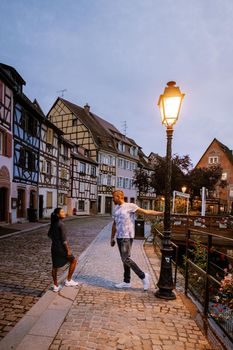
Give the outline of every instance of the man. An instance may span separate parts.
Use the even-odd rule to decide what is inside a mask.
[[[113,191],[113,201],[116,206],[113,214],[114,220],[112,227],[111,242],[111,246],[115,246],[115,234],[121,258],[123,263],[124,269],[124,278],[123,282],[115,285],[116,288],[131,288],[130,279],[130,274],[131,268],[142,281],[144,290],[148,290],[150,285],[149,278],[149,274],[142,271],[137,265],[130,257],[131,249],[133,241],[134,235],[135,237],[134,220],[135,214],[152,215],[158,216],[159,215],[163,215],[163,212],[158,212],[158,211],[142,209],[133,203],[126,203],[124,200],[124,192],[120,190]]]

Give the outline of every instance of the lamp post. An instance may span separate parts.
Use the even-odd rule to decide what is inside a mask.
[[[174,287],[172,272],[172,248],[170,239],[171,235],[170,208],[171,192],[171,174],[172,164],[171,160],[172,146],[173,126],[178,119],[181,106],[184,95],[176,85],[177,84],[173,81],[167,83],[167,87],[165,87],[164,94],[160,95],[158,103],[160,110],[163,125],[164,123],[166,127],[167,138],[166,159],[166,169],[165,192],[165,201],[164,224],[164,232],[161,251],[162,255],[159,281],[157,285],[159,289],[155,292],[155,296],[165,299],[171,300],[176,298],[175,293],[172,291]]]

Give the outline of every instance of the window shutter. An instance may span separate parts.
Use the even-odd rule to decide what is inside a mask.
[[[42,160],[42,173],[45,173],[46,171],[46,161],[44,160]]]
[[[52,144],[53,144],[53,129],[49,128],[47,130],[47,143]]]
[[[11,156],[12,158],[12,135],[10,133],[6,133],[5,139],[6,145],[5,143],[6,156],[10,158]]]

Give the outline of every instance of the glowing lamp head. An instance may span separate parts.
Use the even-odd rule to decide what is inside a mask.
[[[187,189],[187,187],[186,186],[182,186],[181,190],[182,190],[183,193],[185,193]]]
[[[181,107],[182,102],[185,95],[185,94],[181,93],[179,87],[176,87],[176,82],[172,81],[167,83],[167,87],[165,87],[164,94],[160,95],[158,103],[160,110],[161,115],[162,123],[169,127],[171,127],[175,124],[178,119]]]

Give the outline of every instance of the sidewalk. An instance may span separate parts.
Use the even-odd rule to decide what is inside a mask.
[[[195,322],[179,294],[176,300],[170,301],[159,299],[154,296],[156,277],[143,250],[142,241],[138,240],[134,241],[132,256],[142,269],[149,272],[151,276],[151,288],[148,292],[143,291],[141,282],[132,272],[132,288],[128,290],[118,290],[113,287],[115,283],[122,281],[123,270],[117,247],[111,248],[109,244],[109,236],[111,225],[107,225],[89,247],[80,257],[75,277],[80,283],[78,287],[63,287],[59,294],[49,291],[42,297],[13,329],[0,343],[0,350],[9,350],[13,349],[22,350],[66,350],[92,349],[107,350],[117,349],[170,350],[193,349],[197,350],[212,349]]]

